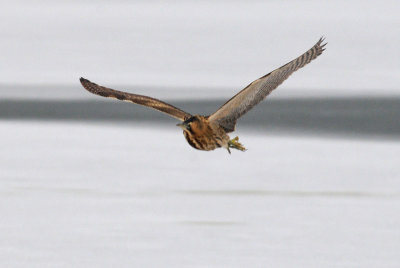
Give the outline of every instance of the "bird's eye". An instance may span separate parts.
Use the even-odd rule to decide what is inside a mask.
[[[186,130],[191,130],[191,125],[189,124],[187,124],[186,128],[188,129]]]

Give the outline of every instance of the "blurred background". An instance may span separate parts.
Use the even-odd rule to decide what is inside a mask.
[[[400,34],[399,1],[254,1],[20,1],[4,2],[0,11],[0,71],[0,198],[0,266],[8,267],[251,267],[400,267],[400,227],[400,93],[399,58]],[[252,81],[295,58],[313,46],[321,36],[326,36],[327,49],[319,58],[294,74],[264,101],[239,120],[236,133],[248,150],[244,153],[234,150],[230,156],[224,149],[211,152],[196,151],[188,145],[174,119],[144,107],[102,98],[86,92],[78,82],[81,76],[101,85],[162,99],[193,114],[209,114]]]

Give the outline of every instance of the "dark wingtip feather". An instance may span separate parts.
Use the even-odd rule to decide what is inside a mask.
[[[89,80],[82,77],[81,76],[80,81],[82,86],[88,91],[94,94],[96,94],[100,95],[102,94],[98,94],[97,89],[98,85],[90,81]]]
[[[89,80],[82,77],[81,76],[80,81],[83,87],[89,91],[93,92],[92,91],[91,88],[92,90],[91,86],[98,86],[98,85],[94,83]]]
[[[325,42],[327,43],[322,43],[325,41],[325,37],[323,36],[322,36],[317,43],[318,47],[319,46],[321,50],[321,52],[325,50],[326,49],[325,46],[329,43]]]
[[[82,77],[80,77],[80,81],[82,85],[86,84],[87,83],[92,83],[90,81]]]

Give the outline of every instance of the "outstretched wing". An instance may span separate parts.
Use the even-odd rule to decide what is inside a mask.
[[[129,93],[124,92],[115,90],[98,85],[89,81],[89,80],[80,77],[80,82],[85,89],[94,94],[109,98],[113,98],[145,106],[152,108],[167,114],[179,120],[184,121],[192,116],[192,115],[177,108],[169,104],[153,98],[146,96]]]
[[[263,100],[270,92],[276,88],[294,72],[303,67],[322,53],[326,44],[321,44],[324,40],[322,37],[315,45],[304,54],[270,73],[254,81],[229,100],[214,113],[209,116],[209,120],[216,122],[225,129],[225,131],[230,132],[234,131],[237,119]]]

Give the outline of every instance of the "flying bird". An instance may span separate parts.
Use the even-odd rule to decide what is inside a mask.
[[[146,96],[124,92],[97,85],[84,78],[80,78],[80,82],[85,89],[94,94],[109,98],[112,98],[145,106],[152,108],[167,114],[183,122],[176,125],[183,129],[183,134],[189,144],[196,149],[200,150],[209,151],[218,148],[226,148],[230,154],[230,148],[237,149],[241,151],[246,151],[245,147],[238,141],[238,137],[231,139],[227,133],[234,132],[237,120],[261,101],[284,81],[294,72],[303,67],[316,58],[325,50],[324,47],[326,43],[323,44],[324,38],[321,38],[313,47],[300,56],[286,64],[254,81],[247,86],[224,104],[214,113],[206,116],[200,115],[193,115],[169,104],[160,100]]]

